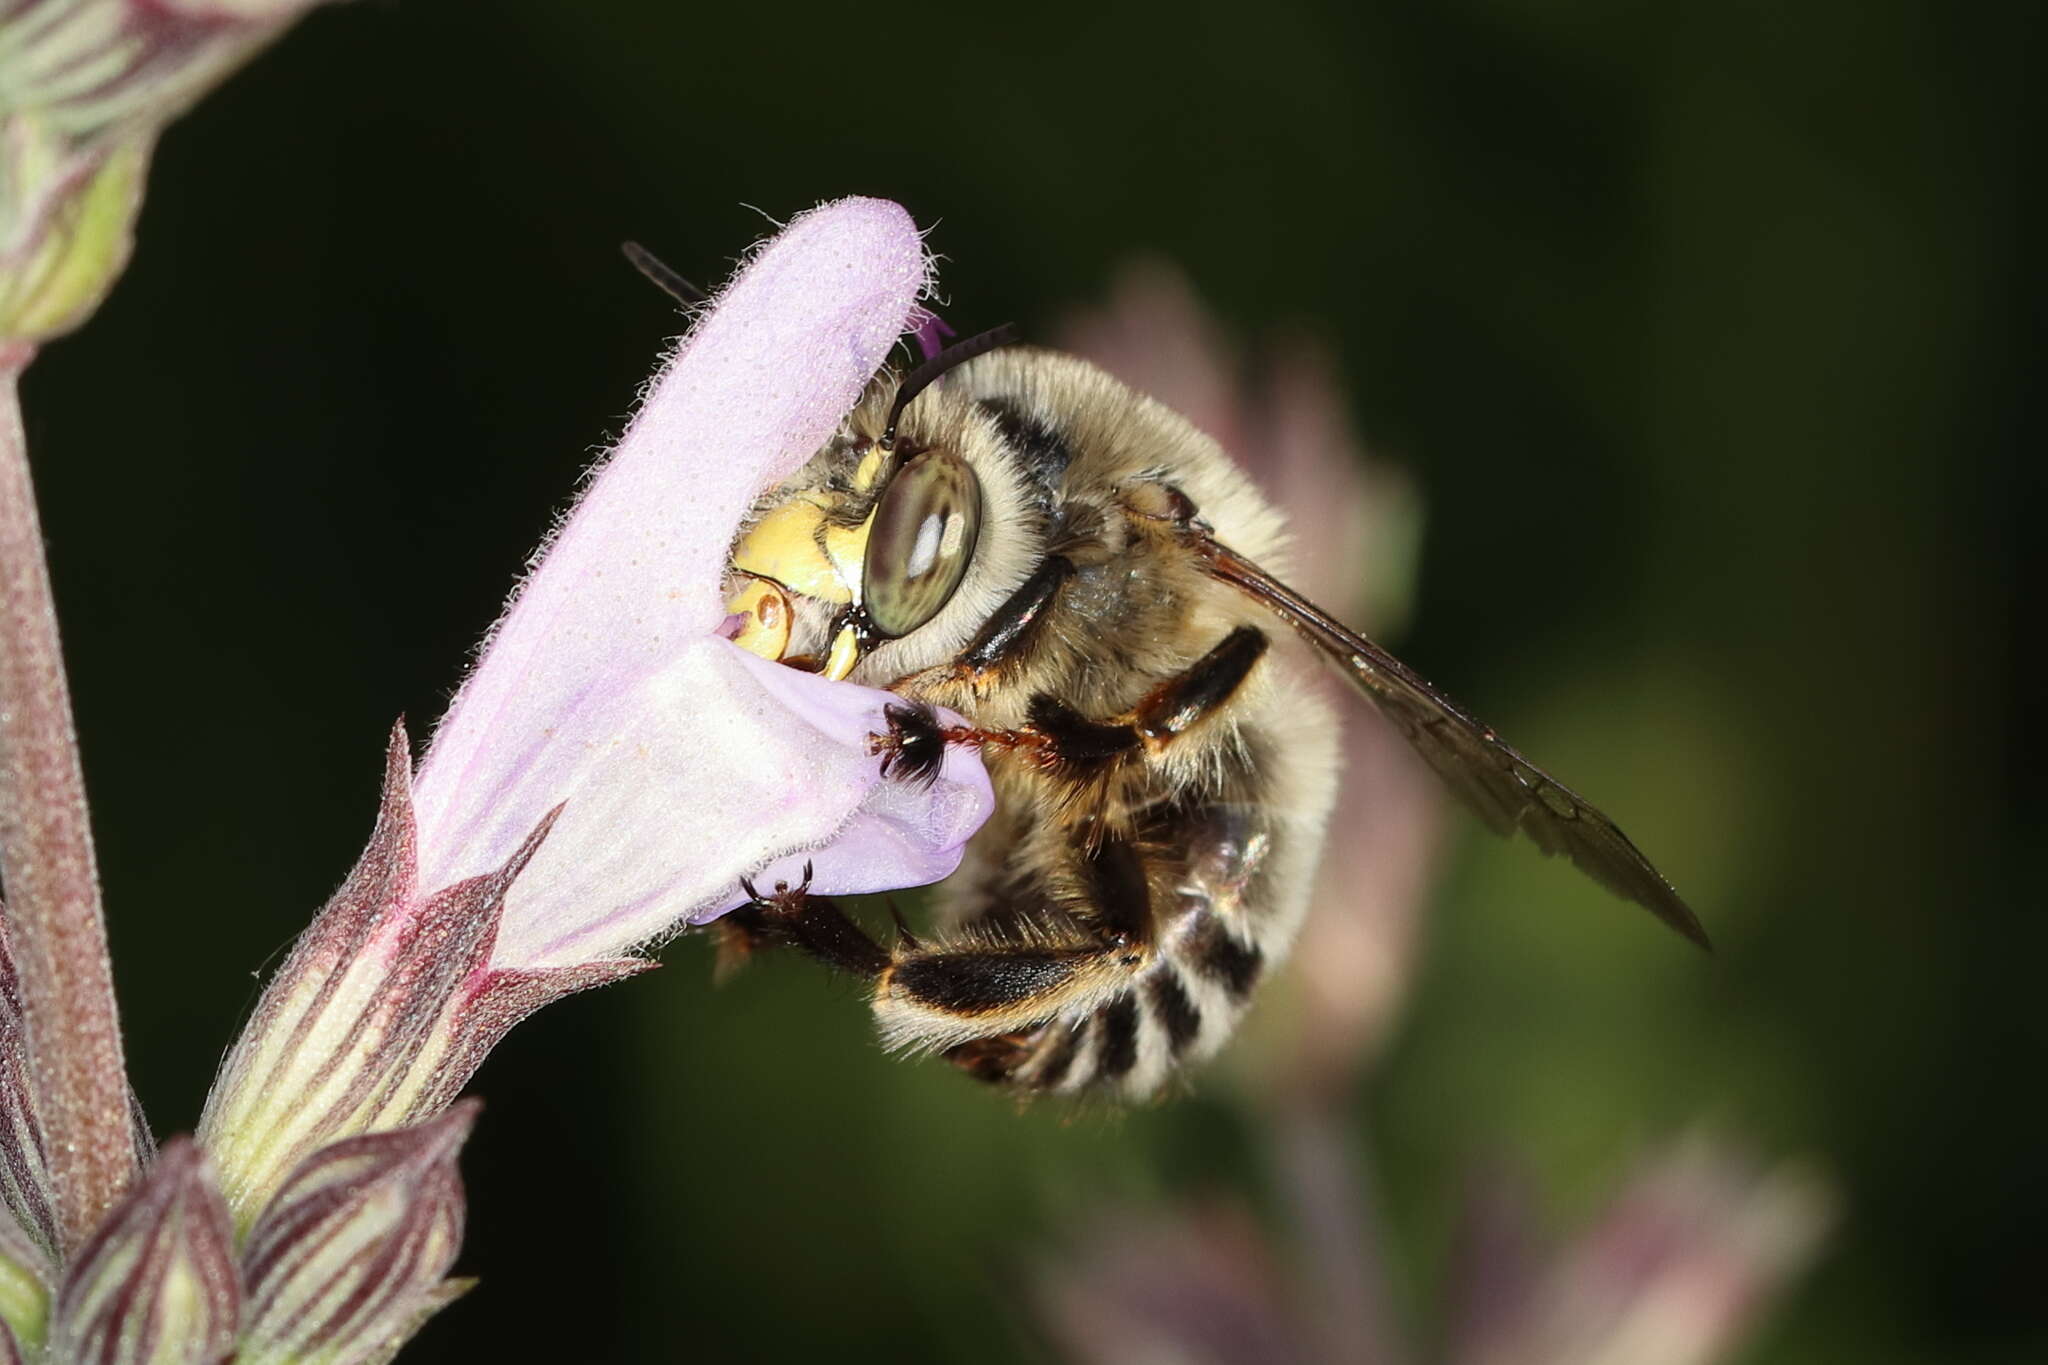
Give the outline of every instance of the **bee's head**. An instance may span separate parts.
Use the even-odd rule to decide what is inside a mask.
[[[985,480],[995,462],[986,422],[972,404],[936,391],[911,406],[938,374],[1007,340],[1007,329],[951,348],[899,380],[882,375],[836,437],[804,470],[776,491],[733,548],[728,609],[738,620],[735,642],[765,657],[813,668],[834,679],[849,677],[870,655],[881,654],[897,675],[944,656],[944,641],[911,649],[899,644],[937,624],[934,635],[965,638],[994,604],[980,605],[972,621],[960,621],[963,589],[1020,555],[1005,543],[1023,533],[1014,523],[1018,496],[996,471],[992,496]],[[964,594],[977,602],[989,594],[985,588]]]

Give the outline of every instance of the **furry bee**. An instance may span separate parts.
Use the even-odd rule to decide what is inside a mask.
[[[976,1077],[1021,1091],[1145,1098],[1227,1041],[1259,982],[1285,955],[1303,918],[1337,780],[1329,716],[1305,678],[1319,653],[1369,698],[1444,779],[1497,833],[1522,832],[1704,947],[1704,931],[1678,894],[1612,822],[1375,644],[1329,617],[1262,566],[1283,564],[1282,521],[1217,444],[1172,412],[1071,355],[1012,345],[1006,329],[953,347],[906,374],[883,370],[831,440],[794,476],[762,497],[732,546],[727,581],[740,644],[768,657],[897,693],[877,757],[900,780],[930,778],[948,744],[980,745],[998,807],[940,893],[943,931],[922,940],[905,930],[884,948],[828,899],[780,886],[719,923],[732,946],[786,943],[865,980],[885,1044],[940,1053]],[[632,247],[640,268],[679,296],[688,286]],[[939,706],[965,717],[965,727],[942,724]],[[1293,634],[1312,651],[1272,647]]]

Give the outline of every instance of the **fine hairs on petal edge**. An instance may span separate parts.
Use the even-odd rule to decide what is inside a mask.
[[[904,815],[869,755],[865,740],[879,719],[832,738],[790,725],[802,710],[737,666],[744,654],[716,638],[729,542],[762,491],[794,472],[823,446],[924,309],[933,258],[913,219],[897,204],[852,198],[814,209],[750,252],[680,345],[669,350],[624,435],[585,477],[577,504],[558,519],[423,753],[417,779],[422,881],[431,888],[493,869],[544,810],[566,802],[562,821],[510,900],[495,966],[561,966],[658,942],[680,918],[706,913],[741,875],[797,850],[826,853],[842,872],[868,867],[878,879],[847,892],[921,885],[958,864],[959,793],[935,819]],[[882,827],[857,815],[895,806],[896,849],[916,856],[890,863],[863,841]],[[879,713],[882,694],[855,690]]]
[[[631,410],[625,423],[579,471],[568,496],[551,514],[540,540],[525,559],[499,610],[466,658],[456,693],[467,683],[488,652],[508,615],[570,520],[590,486],[616,453],[627,429],[649,401],[661,379],[677,361],[701,322],[716,310],[738,279],[773,245],[775,238],[804,217],[848,200],[821,201],[783,221],[749,204],[773,229],[773,234],[755,241],[734,256],[724,276],[701,303],[678,307],[686,322],[683,331],[669,339],[653,369],[636,385]],[[916,305],[945,303],[937,288],[938,267],[945,258],[930,247],[929,239],[937,223],[915,229],[922,256],[922,281],[913,299]],[[914,334],[920,308],[914,308],[904,321],[906,337]]]

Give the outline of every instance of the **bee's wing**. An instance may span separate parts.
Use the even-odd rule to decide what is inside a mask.
[[[1460,798],[1500,835],[1524,832],[1547,854],[1563,854],[1578,868],[1616,894],[1642,906],[1699,946],[1709,947],[1703,927],[1675,890],[1607,816],[1535,765],[1390,653],[1342,624],[1248,560],[1199,533],[1193,540],[1213,575],[1237,587],[1273,611],[1321,650],[1387,717]]]

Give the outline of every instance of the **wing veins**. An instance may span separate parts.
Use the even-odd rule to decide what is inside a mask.
[[[1393,724],[1456,794],[1497,834],[1525,833],[1545,855],[1562,855],[1607,890],[1650,911],[1671,928],[1703,948],[1711,947],[1702,925],[1674,888],[1606,815],[1506,743],[1496,733],[1379,645],[1358,634],[1245,558],[1196,530],[1191,541],[1213,576],[1240,589],[1284,620],[1328,658]]]

